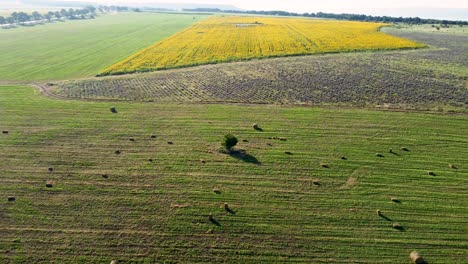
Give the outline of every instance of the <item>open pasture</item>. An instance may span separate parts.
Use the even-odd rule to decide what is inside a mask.
[[[94,76],[98,71],[123,59],[155,42],[165,38],[187,27],[193,23],[206,17],[199,15],[192,15],[152,13],[119,13],[113,14],[101,15],[92,20],[82,20],[58,22],[51,24],[38,25],[31,27],[23,26],[8,30],[0,28],[0,79],[12,81],[52,80],[86,77]]]
[[[216,16],[195,24],[189,28],[151,46],[101,71],[98,75],[108,75],[149,71],[223,62],[246,60],[255,58],[259,58],[328,53],[371,50],[381,50],[424,47],[423,44],[389,35],[378,31],[380,27],[388,25],[383,23],[372,23],[326,20],[289,18],[256,17],[240,16]]]
[[[0,130],[9,132],[0,136],[0,263],[107,263],[116,258],[125,263],[203,262],[244,263],[284,262],[307,263],[374,263],[407,264],[412,250],[420,252],[429,263],[463,263],[468,253],[466,222],[468,215],[467,183],[468,175],[468,137],[466,133],[467,115],[440,115],[378,111],[268,106],[205,105],[63,101],[41,97],[32,87],[0,87]],[[238,148],[246,150],[246,154],[230,156],[217,151],[225,133],[234,133],[240,140]],[[116,115],[109,110],[112,105],[116,108]],[[252,128],[255,122],[262,131]]]

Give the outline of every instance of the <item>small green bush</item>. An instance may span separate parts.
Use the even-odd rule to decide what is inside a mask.
[[[226,150],[230,151],[233,147],[237,145],[238,141],[238,140],[235,136],[231,134],[228,134],[224,136],[224,141],[223,139],[222,145]]]

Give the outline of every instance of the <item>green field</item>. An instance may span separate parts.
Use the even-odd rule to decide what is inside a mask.
[[[320,263],[408,263],[409,252],[416,249],[431,263],[462,263],[468,254],[467,217],[468,155],[467,116],[325,108],[262,106],[88,102],[55,100],[42,97],[32,87],[4,86],[0,88],[0,130],[9,130],[9,135],[0,135],[0,263],[108,263],[115,258],[127,263],[197,262],[258,263],[273,262]],[[234,157],[218,152],[223,134],[232,132],[243,140],[239,145],[248,154]],[[221,225],[217,226],[207,220],[210,212]],[[226,202],[236,214],[227,213],[222,206]],[[254,131],[252,123],[258,123],[264,131]],[[392,229],[393,223],[399,223],[404,230]],[[114,115],[108,110],[114,105],[119,113]],[[15,196],[17,201],[7,202],[7,196]],[[45,188],[46,181],[52,181],[53,188]],[[392,197],[399,199],[401,203],[391,202]],[[379,208],[385,217],[376,215]],[[458,169],[448,168],[453,163]]]
[[[76,78],[93,76],[101,70],[156,42],[169,36],[187,27],[191,24],[204,18],[204,16],[188,14],[136,13],[120,13],[103,15],[93,20],[67,21],[29,27],[20,27],[8,30],[0,29],[0,80],[18,81],[47,80]]]

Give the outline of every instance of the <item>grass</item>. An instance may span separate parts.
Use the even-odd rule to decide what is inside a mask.
[[[67,21],[28,27],[21,27],[8,30],[0,29],[0,75],[2,80],[18,81],[25,81],[78,78],[93,76],[101,70],[125,58],[139,50],[155,42],[165,38],[185,28],[204,17],[191,15],[151,13],[120,13],[104,15],[92,20]]]
[[[188,262],[260,263],[271,262],[336,263],[408,263],[409,252],[416,250],[430,263],[462,263],[468,253],[466,222],[468,215],[467,178],[468,137],[465,132],[468,119],[467,115],[444,115],[347,109],[266,106],[255,106],[62,101],[42,97],[30,87],[4,86],[0,88],[0,130],[9,130],[10,135],[0,135],[0,263],[38,262],[51,263],[108,263],[114,259],[135,263]],[[234,133],[240,140],[239,147],[259,161],[260,165],[217,152],[225,133]],[[263,133],[251,128],[254,123],[262,124]],[[235,214],[225,212],[224,203],[228,203]],[[209,222],[210,212],[220,226]],[[110,113],[110,106],[115,106],[119,114]],[[447,164],[457,164],[458,170],[449,169]],[[8,203],[7,196],[16,196],[16,201]],[[392,223],[399,223],[403,229],[395,230]],[[48,180],[54,183],[52,188],[44,187]],[[390,197],[397,197],[401,203],[391,202]],[[385,153],[384,158],[375,157],[378,152]],[[426,175],[428,170],[434,171],[437,176]],[[285,141],[267,139],[281,136]],[[386,218],[375,214],[378,208]],[[390,148],[398,155],[387,153]],[[113,153],[118,149],[123,152],[119,155]]]

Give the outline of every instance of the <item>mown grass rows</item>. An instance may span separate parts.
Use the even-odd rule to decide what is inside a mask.
[[[17,261],[84,263],[107,263],[114,259],[144,263],[171,261],[249,263],[267,262],[388,263],[406,263],[410,250],[417,250],[431,262],[454,263],[461,262],[468,251],[464,220],[467,216],[466,188],[468,140],[463,129],[467,121],[464,115],[453,116],[348,110],[259,106],[113,103],[119,114],[109,112],[110,104],[73,101],[59,101],[38,97],[30,87],[0,87],[1,130],[9,130],[9,135],[0,135],[1,176],[0,193],[1,214],[0,233],[0,261],[6,263]],[[258,159],[261,165],[244,162],[218,152],[223,135],[229,131],[242,139],[238,147]],[[210,212],[222,226],[218,227],[207,221]],[[405,227],[404,233],[391,227],[395,221]],[[235,211],[235,215],[224,212],[224,202]],[[265,130],[261,133],[251,128],[256,122]],[[377,208],[392,221],[385,220],[376,214]],[[390,197],[398,197],[402,204],[391,202]],[[448,163],[459,165],[458,170],[450,169]],[[18,199],[9,203],[6,197],[12,195]],[[47,181],[53,181],[53,188],[44,187]],[[287,141],[273,140],[281,136]],[[397,155],[389,153],[391,147]],[[432,170],[436,176],[427,175]]]
[[[328,55],[265,60],[239,63],[206,66],[195,68],[119,77],[103,78],[66,82],[56,90],[57,94],[72,98],[108,98],[128,100],[155,101],[197,102],[276,103],[283,104],[320,104],[387,105],[399,107],[430,109],[440,106],[462,110],[468,101],[467,78],[468,69],[466,48],[463,43],[467,41],[467,36],[445,36],[417,33],[404,34],[404,36],[433,45],[432,49],[413,51]]]

